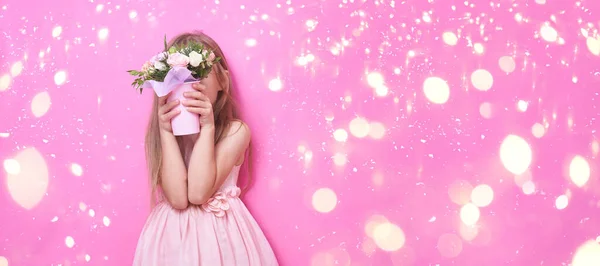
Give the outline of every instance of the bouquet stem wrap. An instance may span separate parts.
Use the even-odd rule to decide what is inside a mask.
[[[187,91],[194,91],[192,84],[198,82],[192,75],[191,71],[184,67],[173,67],[167,74],[163,82],[151,80],[145,81],[142,87],[145,88],[152,88],[158,97],[162,97],[170,94],[168,97],[168,101],[179,100],[180,102],[179,106],[177,106],[181,112],[171,120],[172,129],[175,136],[179,136],[195,134],[200,132],[199,115],[190,112],[181,104],[186,98],[182,95]]]

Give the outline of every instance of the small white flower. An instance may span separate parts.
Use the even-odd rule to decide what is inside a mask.
[[[202,55],[196,52],[197,51],[192,51],[189,55],[189,59],[190,59],[189,63],[194,67],[197,67],[202,63],[203,59]]]
[[[160,53],[156,55],[156,59],[159,61],[162,61],[166,59],[167,57],[167,53],[163,52]]]
[[[154,68],[155,68],[162,71],[162,70],[166,70],[166,68],[167,66],[163,63],[159,61],[156,61],[154,64]]]

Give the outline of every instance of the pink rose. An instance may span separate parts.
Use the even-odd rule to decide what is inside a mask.
[[[216,57],[214,53],[212,52],[211,52],[208,57],[207,61],[212,62],[214,61]]]
[[[147,72],[152,66],[153,65],[149,62],[147,62],[143,64],[142,68],[142,72]]]
[[[167,63],[172,67],[177,67],[175,66],[183,67],[187,67],[190,61],[189,57],[186,56],[180,53],[172,53],[174,54],[169,54],[169,56],[167,60]]]

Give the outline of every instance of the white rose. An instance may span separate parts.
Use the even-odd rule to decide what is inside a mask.
[[[196,52],[197,51],[192,51],[189,55],[189,62],[193,67],[197,67],[202,63],[203,59],[202,55]]]
[[[156,61],[154,64],[154,68],[155,68],[162,71],[162,70],[166,70],[166,65],[163,63],[159,61]]]

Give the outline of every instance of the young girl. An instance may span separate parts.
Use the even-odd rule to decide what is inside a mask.
[[[240,189],[237,185],[238,174],[250,141],[250,130],[237,116],[232,96],[233,88],[226,59],[216,42],[204,33],[180,34],[168,46],[184,45],[191,41],[200,42],[222,59],[214,65],[208,77],[194,84],[195,91],[184,94],[186,99],[181,103],[190,111],[200,116],[201,133],[176,138],[172,132],[170,120],[178,114],[179,101],[167,102],[167,97],[155,98],[146,138],[146,150],[151,182],[154,207],[141,233],[136,251],[133,266],[242,266],[246,265],[267,266],[278,265],[272,249],[258,225],[240,199]]]

